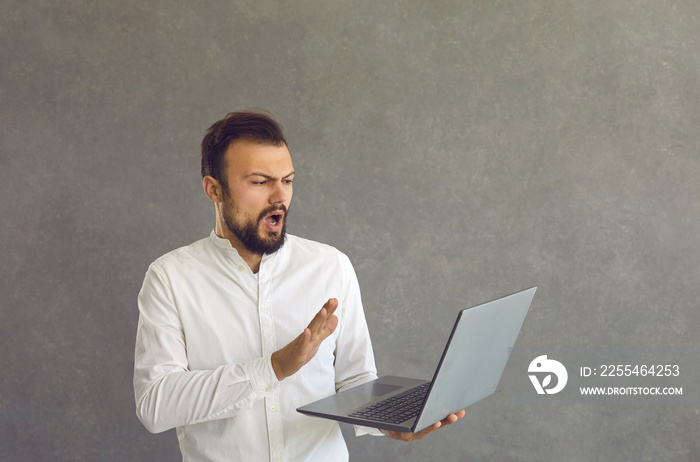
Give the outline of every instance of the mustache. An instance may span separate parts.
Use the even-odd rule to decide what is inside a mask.
[[[288,212],[288,208],[283,204],[279,205],[275,205],[268,207],[261,212],[258,217],[258,222],[264,219],[268,214],[279,211],[284,213],[283,214],[285,219],[286,219]]]

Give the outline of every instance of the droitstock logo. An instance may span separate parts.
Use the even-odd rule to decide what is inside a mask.
[[[555,394],[559,392],[565,387],[568,380],[568,374],[566,369],[563,364],[555,360],[547,358],[547,355],[542,355],[533,359],[528,368],[529,377],[538,394]],[[552,386],[552,375],[556,376],[556,380]]]

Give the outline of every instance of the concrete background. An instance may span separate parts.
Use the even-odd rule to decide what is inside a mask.
[[[516,347],[551,355],[596,346],[612,352],[621,347],[679,351],[698,346],[700,291],[700,8],[695,0],[489,1],[366,0],[340,1],[70,1],[0,1],[0,246],[0,459],[4,461],[153,461],[181,459],[173,431],[151,436],[136,419],[131,385],[138,291],[147,265],[161,254],[207,235],[213,225],[213,209],[201,190],[198,147],[206,127],[231,110],[259,107],[273,112],[285,127],[297,173],[289,232],[334,245],[350,256],[358,273],[380,372],[429,377],[457,310],[532,285],[540,286]],[[506,389],[470,408],[463,422],[414,445],[367,437],[348,440],[353,460],[544,461],[700,461],[700,403],[688,399],[665,404],[522,403],[504,398]],[[699,384],[686,382],[689,395]]]

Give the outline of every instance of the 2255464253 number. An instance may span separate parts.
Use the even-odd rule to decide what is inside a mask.
[[[680,374],[680,369],[678,365],[600,365],[600,377],[629,377],[633,376],[646,377],[678,377]]]

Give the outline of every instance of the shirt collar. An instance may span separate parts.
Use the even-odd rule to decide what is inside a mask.
[[[235,251],[236,250],[231,244],[229,240],[218,236],[215,231],[215,229],[213,229],[210,234],[210,239],[217,247],[222,248],[231,249]]]
[[[238,251],[231,244],[229,240],[218,236],[215,231],[215,229],[213,229],[210,234],[210,239],[214,245],[220,248],[235,252],[236,256],[240,257]],[[262,258],[262,262],[277,255],[286,246],[282,246],[282,248],[276,252],[272,254],[265,254]]]

